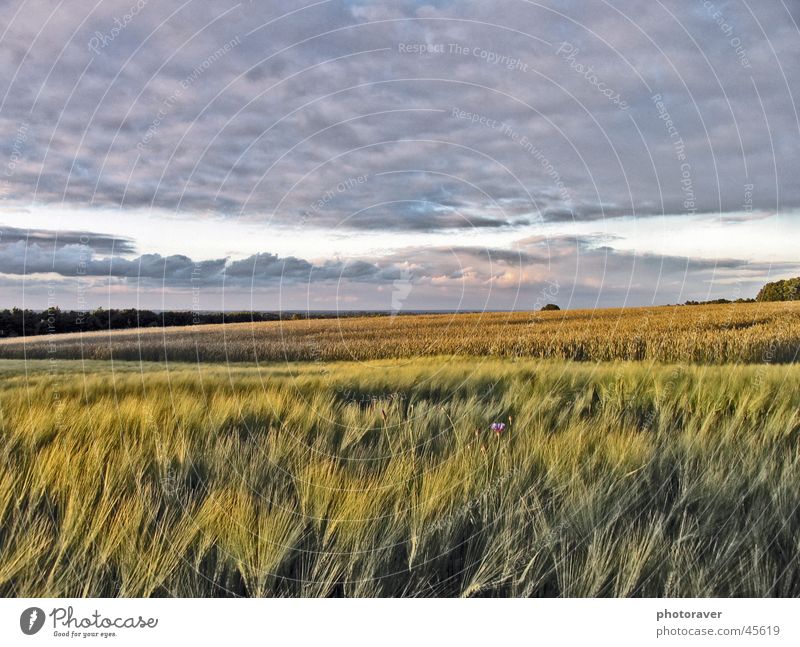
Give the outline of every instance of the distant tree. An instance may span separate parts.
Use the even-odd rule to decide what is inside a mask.
[[[548,303],[541,308],[541,311],[557,311],[561,308],[557,305],[552,303]]]
[[[702,301],[690,300],[686,301],[684,305],[710,305],[729,304],[733,302],[728,299],[723,298],[713,299],[714,300]]]
[[[800,300],[800,277],[768,283],[762,287],[757,296],[756,300],[761,302],[766,301],[785,301]]]

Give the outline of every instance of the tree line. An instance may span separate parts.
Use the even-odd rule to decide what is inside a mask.
[[[16,308],[0,310],[0,338],[66,333],[154,327],[188,326],[206,324],[259,322],[295,319],[353,316],[380,316],[388,314],[383,312],[301,312],[245,311],[236,312],[160,311],[133,309],[98,309],[89,311],[61,310],[58,306],[42,311]],[[755,299],[717,299],[710,301],[687,301],[684,305],[694,305],[800,300],[800,277],[767,283],[763,286]],[[542,310],[559,309],[554,304],[548,304]]]
[[[236,312],[156,311],[134,309],[106,309],[100,308],[90,311],[61,310],[58,306],[42,311],[16,308],[0,310],[0,338],[108,330],[227,323],[258,322],[293,319],[318,318],[343,315],[332,313],[265,312],[251,311]]]
[[[768,283],[761,288],[756,298],[757,301],[785,301],[800,300],[800,277],[790,279],[777,281]]]

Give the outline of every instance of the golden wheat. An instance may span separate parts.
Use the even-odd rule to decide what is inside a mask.
[[[638,363],[596,364],[533,360],[426,359],[272,366],[153,365],[121,362],[13,361],[4,364],[0,407],[0,595],[35,596],[391,595],[748,596],[800,594],[800,515],[796,512],[800,493],[800,366],[667,366]],[[492,421],[507,425],[500,435],[489,430]]]
[[[666,362],[721,363],[780,363],[796,361],[800,344],[800,302],[787,302],[524,313],[497,313],[350,318],[219,325],[35,337],[0,341],[0,358],[62,358],[231,362],[328,361],[451,355],[550,358],[599,361],[618,360],[652,360]]]

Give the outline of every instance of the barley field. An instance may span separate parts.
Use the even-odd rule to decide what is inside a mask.
[[[334,361],[403,358],[446,355],[549,358],[588,361],[633,360],[702,363],[782,363],[796,361],[800,344],[800,302],[784,302],[545,312],[491,313],[444,315],[414,315],[390,317],[357,317],[167,328],[150,328],[100,333],[54,335],[0,340],[0,358],[112,359],[141,361],[216,362]]]
[[[800,596],[800,365],[674,364],[642,361],[599,363],[477,356],[262,364],[161,363],[56,359],[0,362],[0,596]],[[715,348],[752,357],[761,347],[753,330],[768,330],[781,340],[774,361],[790,359],[797,328],[782,333],[775,309],[739,308],[730,328],[710,322],[654,346],[662,310],[651,315],[641,356],[654,358],[667,343],[702,360]],[[293,354],[314,340],[329,340],[324,352],[335,356],[352,347],[367,353],[346,321],[347,342],[318,322],[287,325]],[[432,322],[421,337],[436,345],[462,334],[466,346],[499,354],[513,351],[517,332],[477,335],[455,325],[448,336]],[[570,313],[565,320],[590,357],[602,351],[587,331],[594,324]],[[636,326],[624,316],[609,315],[624,335],[605,338],[618,351],[633,341]],[[364,335],[370,341],[383,330],[390,340],[407,318],[377,322]],[[516,329],[536,349],[544,338],[520,315]],[[183,339],[174,349],[188,353],[195,337],[158,331],[154,339]],[[544,325],[551,335],[566,325],[557,314]],[[112,336],[115,357],[126,353],[121,334]],[[427,347],[417,338],[396,354]],[[376,355],[389,355],[390,342],[381,340]],[[555,357],[575,346],[551,345]],[[277,342],[259,340],[260,352]]]

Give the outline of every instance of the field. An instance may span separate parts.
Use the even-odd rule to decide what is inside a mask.
[[[187,328],[154,328],[78,335],[56,335],[0,340],[0,358],[67,358],[197,362],[247,362],[364,360],[449,355],[492,357],[529,357],[600,361],[621,360],[648,360],[664,362],[731,363],[782,363],[796,360],[800,339],[800,302],[764,303],[524,313],[497,313],[354,318],[199,326]]]
[[[26,340],[27,360],[0,361],[0,596],[800,596],[800,367],[797,363],[800,308],[758,304],[628,311],[376,319],[353,321],[304,321],[172,331],[134,333]],[[21,353],[20,339],[0,345],[6,358]],[[212,362],[234,351],[237,362]],[[245,361],[255,345],[259,364]],[[674,355],[681,363],[649,361]]]

